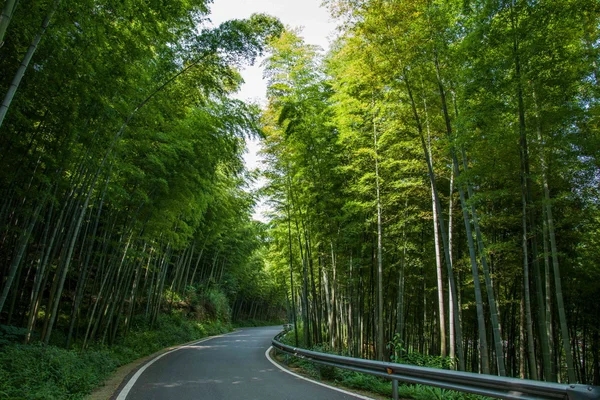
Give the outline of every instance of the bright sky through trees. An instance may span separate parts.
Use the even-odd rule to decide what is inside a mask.
[[[317,45],[327,51],[329,44],[329,37],[334,33],[335,23],[330,17],[326,8],[320,6],[320,0],[306,0],[302,1],[290,0],[258,0],[254,1],[238,0],[215,0],[211,7],[210,19],[215,26],[224,21],[236,18],[247,18],[253,13],[266,13],[278,18],[286,25],[293,28],[302,27],[302,34],[307,44]],[[263,79],[263,69],[259,60],[252,66],[245,68],[242,73],[245,82],[236,97],[240,99],[257,101],[264,105],[265,103],[266,83]],[[258,155],[259,144],[256,140],[248,141],[248,151],[244,158],[248,169],[254,169],[260,167]],[[254,217],[258,219],[264,219],[265,204],[261,202],[257,207]]]

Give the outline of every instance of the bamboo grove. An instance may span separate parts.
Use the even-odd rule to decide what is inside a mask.
[[[437,357],[462,370],[551,381],[600,383],[600,241],[599,179],[600,169],[599,3],[591,0],[549,1],[328,0],[327,5],[341,24],[339,35],[326,55],[302,41],[299,31],[290,29],[271,45],[271,54],[264,63],[268,83],[268,107],[263,116],[265,136],[264,152],[272,216],[269,261],[286,282],[290,318],[298,323],[294,338],[307,346],[321,345],[352,356],[398,360]]]
[[[151,322],[189,297],[206,295],[217,286],[228,297],[234,318],[277,317],[279,293],[264,269],[261,254],[265,227],[251,219],[254,197],[246,187],[250,177],[243,164],[246,137],[259,135],[258,107],[231,98],[242,82],[238,69],[261,55],[268,39],[279,34],[282,25],[272,17],[257,14],[246,20],[231,20],[213,28],[208,22],[208,2],[203,0],[149,1],[86,0],[77,2],[4,0],[0,31],[0,87],[3,97],[0,131],[0,324],[27,329],[26,340],[84,348],[95,342],[110,344],[128,332],[135,317]]]

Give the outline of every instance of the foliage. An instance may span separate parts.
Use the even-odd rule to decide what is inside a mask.
[[[0,325],[0,347],[13,343],[19,342],[23,340],[27,333],[27,330],[25,329],[9,325]]]
[[[416,352],[408,352],[403,345],[402,340],[399,334],[395,334],[393,340],[388,345],[392,353],[390,358],[392,362],[419,366],[444,369],[454,369],[456,365],[455,360],[449,357],[436,356],[425,354],[420,354]]]
[[[3,378],[0,383],[0,398],[13,399],[80,399],[107,378],[117,365],[117,361],[108,350],[99,350],[80,353],[76,351],[70,351],[51,346],[45,346],[41,344],[30,345],[15,344],[3,347],[0,351],[0,374]]]
[[[272,207],[268,261],[286,287],[291,320],[300,321],[298,333],[306,347],[325,344],[336,351],[358,357],[391,359],[408,363],[543,380],[600,383],[598,320],[597,240],[598,202],[598,36],[598,3],[591,1],[525,2],[404,1],[363,1],[330,0],[325,2],[341,23],[339,34],[326,56],[302,40],[300,30],[289,30],[271,44],[272,54],[264,63],[269,80],[267,108],[263,114],[267,188]],[[392,342],[381,355],[382,343]]]

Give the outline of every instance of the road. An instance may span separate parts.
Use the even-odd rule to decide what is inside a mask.
[[[193,400],[207,399],[211,400],[250,399],[270,400],[323,399],[331,400],[356,399],[356,396],[312,383],[283,371],[270,362],[265,354],[270,345],[271,340],[282,328],[275,327],[248,328],[183,347],[168,353],[144,366],[129,380],[116,397],[117,400]]]

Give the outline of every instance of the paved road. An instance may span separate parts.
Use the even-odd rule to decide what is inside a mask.
[[[356,397],[306,381],[282,371],[270,362],[265,356],[271,340],[280,330],[279,326],[263,328],[249,328],[188,346],[167,354],[150,365],[144,370],[132,386],[122,390],[117,399],[122,400],[180,400],[195,399],[223,400],[237,399],[284,400],[306,399],[315,400],[324,399],[331,400],[352,399],[356,400]]]

